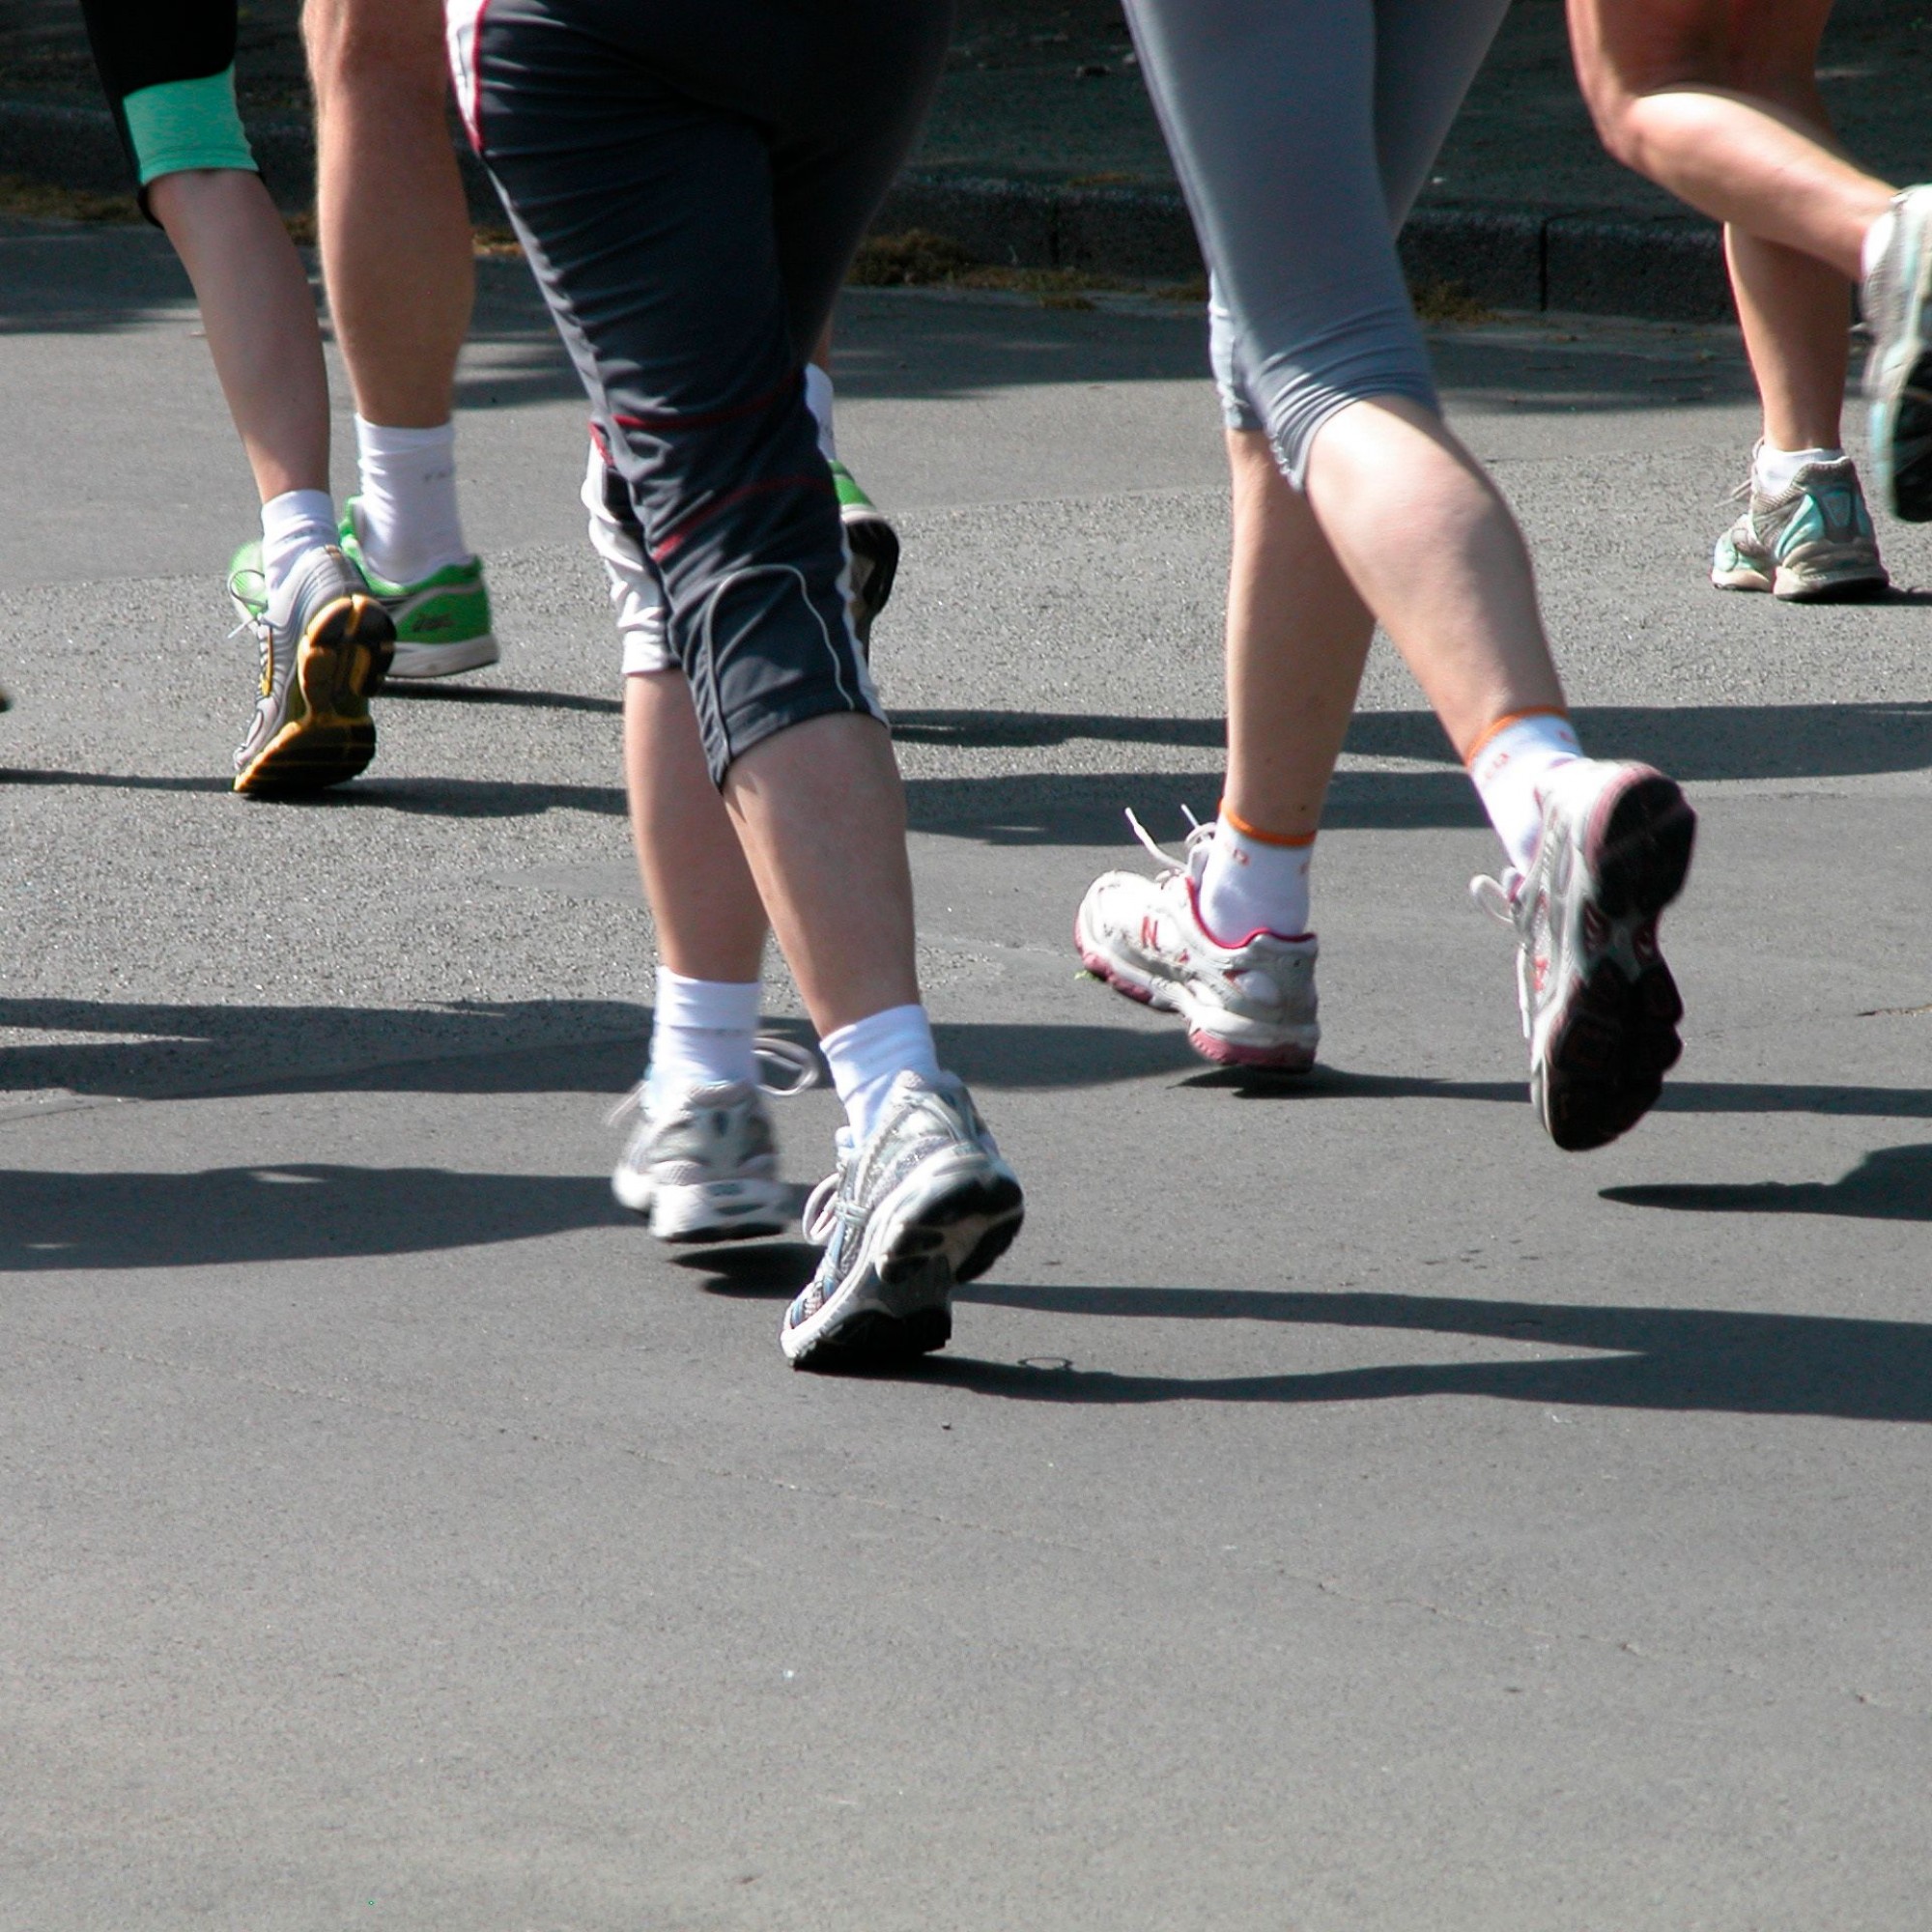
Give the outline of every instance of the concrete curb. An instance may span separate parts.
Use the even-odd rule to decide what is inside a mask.
[[[1719,228],[1700,217],[1473,206],[1419,208],[1404,229],[1400,251],[1413,284],[1451,283],[1483,302],[1517,310],[1549,309],[1688,322],[1726,321],[1732,314]],[[896,183],[874,226],[882,234],[921,228],[948,237],[978,258],[995,264],[1179,281],[1201,273],[1201,258],[1183,201],[1176,192],[1126,186],[1077,186],[913,171]],[[95,192],[126,192],[128,175],[111,116],[101,109],[0,97],[0,171]],[[266,181],[281,206],[306,208],[313,200],[313,137],[307,121],[294,117],[253,124],[249,133]],[[484,172],[466,145],[457,151],[473,214],[501,222],[501,210]]]

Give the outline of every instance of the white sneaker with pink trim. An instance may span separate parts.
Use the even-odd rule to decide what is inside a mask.
[[[1088,889],[1075,919],[1075,943],[1086,968],[1125,996],[1185,1019],[1192,1049],[1215,1064],[1292,1073],[1307,1072],[1315,1063],[1320,1035],[1315,977],[1319,946],[1314,934],[1288,937],[1258,930],[1232,947],[1221,943],[1202,923],[1197,891],[1213,835],[1213,823],[1195,823],[1180,859],[1161,850],[1130,810],[1126,817],[1139,841],[1166,867],[1154,878],[1116,870],[1103,874]]]

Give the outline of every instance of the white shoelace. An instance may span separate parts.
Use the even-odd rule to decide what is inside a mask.
[[[1147,830],[1131,808],[1123,809],[1127,823],[1141,845],[1160,864],[1171,870],[1189,870],[1193,855],[1199,844],[1213,834],[1214,822],[1203,823],[1188,806],[1183,804],[1180,809],[1190,827],[1181,855],[1172,854],[1161,846]]]
[[[1469,894],[1476,907],[1514,929],[1516,905],[1524,875],[1511,867],[1500,877],[1477,875],[1469,881]]]
[[[775,1036],[759,1035],[753,1041],[754,1060],[780,1069],[781,1077],[778,1082],[765,1077],[761,1068],[755,1082],[758,1091],[774,1098],[790,1098],[818,1085],[820,1065],[814,1051]],[[606,1116],[606,1125],[616,1125],[633,1112],[644,1112],[647,1074],[621,1097]]]

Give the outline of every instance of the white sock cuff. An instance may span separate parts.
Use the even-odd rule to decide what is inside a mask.
[[[327,491],[299,490],[286,492],[261,504],[263,572],[269,596],[273,598],[298,559],[316,547],[336,543],[338,536],[333,500]]]
[[[804,371],[805,399],[817,426],[820,450],[829,462],[836,460],[837,454],[834,415],[835,412],[834,384],[828,373],[816,363],[808,362]]]
[[[354,418],[358,453],[364,457],[392,457],[412,455],[427,451],[453,450],[456,432],[453,418],[428,428],[373,424],[358,413]]]
[[[715,981],[684,977],[661,965],[656,972],[655,1027],[677,1027],[713,1032],[753,1034],[755,1030],[762,1003],[762,983]]]
[[[923,1005],[913,1004],[888,1009],[821,1037],[820,1046],[859,1144],[870,1138],[890,1086],[901,1072],[912,1071],[932,1078],[939,1070],[929,1019]]]
[[[1845,453],[1842,447],[1815,447],[1793,451],[1783,450],[1766,440],[1760,440],[1754,455],[1752,467],[1754,486],[1766,497],[1778,497],[1788,490],[1801,470],[1809,465],[1842,462]]]
[[[1531,762],[1539,767],[1582,755],[1580,742],[1567,714],[1539,711],[1508,718],[1492,726],[1465,762],[1469,775],[1479,789],[1495,780],[1507,765]]]

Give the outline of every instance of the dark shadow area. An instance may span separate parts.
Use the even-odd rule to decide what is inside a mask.
[[[454,1173],[435,1168],[374,1169],[331,1164],[262,1165],[193,1173],[0,1174],[0,1269],[15,1271],[190,1266],[394,1255],[498,1243],[626,1221],[604,1178]]]
[[[467,706],[526,708],[621,715],[622,700],[578,694],[481,685],[428,684],[418,680],[386,683],[382,694],[384,702],[393,699]]]
[[[185,1005],[0,998],[0,1027],[128,1037],[82,1042],[0,1045],[0,1090],[157,1099],[213,1092],[288,1092],[621,1094],[639,1077],[651,1017],[648,1007],[604,1001],[461,1002],[440,1009]],[[1150,1034],[1105,1023],[940,1025],[934,1030],[943,1062],[983,1088],[1027,1090],[1092,1087],[1181,1071],[1198,1064],[1179,1031]],[[810,1046],[814,1037],[803,1020],[770,1019],[762,1029]],[[505,1047],[504,1036],[540,1030],[550,1042]],[[335,1062],[303,1069],[302,1060]]]
[[[981,1285],[961,1289],[959,1301],[1060,1315],[1279,1322],[1314,1326],[1423,1332],[1605,1351],[1591,1358],[1384,1366],[1306,1374],[1199,1378],[1122,1375],[1066,1365],[1008,1364],[942,1354],[899,1372],[904,1378],[1011,1400],[1125,1405],[1184,1401],[1221,1403],[1326,1403],[1461,1396],[1558,1406],[1814,1416],[1887,1422],[1932,1422],[1932,1326],[1905,1322],[1688,1309],[1588,1307],[1376,1293]]]
[[[802,1290],[817,1264],[820,1249],[801,1240],[778,1240],[694,1248],[675,1257],[677,1265],[707,1277],[700,1285],[705,1293],[727,1298],[788,1301]],[[799,1187],[793,1212],[802,1208],[809,1189]]]
[[[391,810],[407,814],[469,819],[534,817],[554,810],[583,810],[602,816],[626,816],[626,798],[621,786],[429,777],[365,777],[308,798],[242,801],[249,808],[279,813],[298,810]],[[139,791],[230,793],[232,784],[220,777],[150,776],[17,769],[0,770],[0,784]],[[603,708],[586,701],[582,708]]]
[[[1698,1212],[1803,1214],[1924,1222],[1932,1220],[1932,1144],[1914,1144],[1867,1152],[1861,1164],[1835,1182],[1685,1183],[1636,1185],[1602,1190],[1604,1199],[1626,1205]],[[1932,1104],[1923,1111],[1932,1117]]]
[[[1647,760],[1687,781],[1867,775],[1932,768],[1932,704],[1897,703],[1794,705],[1579,707],[1573,716],[1592,755]],[[902,709],[894,713],[895,735],[903,742],[972,749],[1046,748],[1079,742],[1222,749],[1227,741],[1221,718],[1141,718],[1114,715]],[[1345,749],[1357,755],[1399,758],[1457,768],[1458,759],[1433,713],[1426,711],[1366,711],[1351,720]]]

